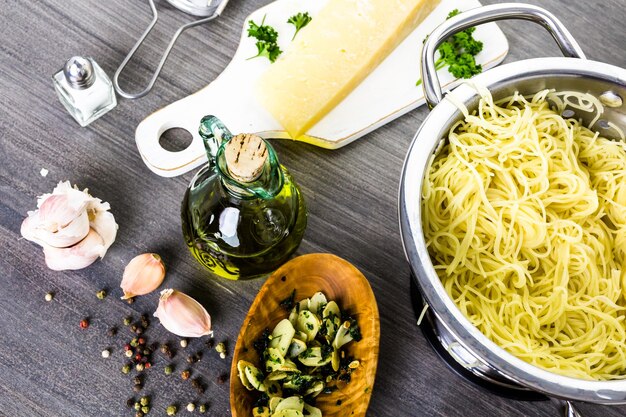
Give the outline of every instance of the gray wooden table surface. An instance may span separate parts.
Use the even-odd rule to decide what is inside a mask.
[[[217,340],[227,340],[232,351],[240,325],[262,281],[240,282],[210,280],[188,253],[180,234],[179,204],[192,173],[170,179],[160,178],[144,167],[134,143],[134,128],[148,114],[205,86],[223,70],[236,48],[245,17],[268,0],[232,0],[220,20],[191,30],[180,39],[151,95],[136,101],[121,100],[115,110],[86,128],[79,128],[56,99],[50,78],[72,54],[93,55],[108,74],[112,74],[151,18],[146,0],[54,0],[32,1],[0,0],[0,416],[134,416],[124,403],[132,394],[132,379],[119,373],[124,360],[121,347],[130,334],[122,327],[123,316],[154,312],[158,293],[139,298],[132,306],[119,300],[119,284],[124,266],[135,255],[147,251],[160,252],[169,267],[165,286],[184,290],[202,301],[212,315]],[[298,253],[331,252],[352,261],[369,279],[378,300],[381,319],[381,344],[379,368],[369,416],[556,416],[556,408],[549,402],[519,402],[490,395],[455,376],[437,357],[416,326],[409,296],[409,270],[402,252],[396,214],[397,189],[403,159],[414,132],[428,113],[422,107],[338,151],[329,151],[298,143],[275,143],[283,163],[288,166],[301,186],[309,207],[309,226]],[[20,238],[20,224],[40,193],[49,192],[58,181],[68,179],[109,202],[121,229],[106,257],[83,271],[56,272],[46,269],[40,248]],[[591,59],[626,67],[625,36],[626,1],[534,0],[562,18]],[[153,396],[153,411],[148,414],[162,416],[168,403],[209,402],[210,416],[229,416],[228,385],[217,381],[231,363],[205,348],[204,358],[192,368],[207,386],[206,394],[198,395],[186,381],[163,374],[164,358],[156,354],[153,367],[146,375],[144,392]],[[123,85],[142,86],[175,28],[190,18],[158,0],[162,18],[150,40],[122,79]],[[501,23],[511,45],[507,61],[560,54],[549,36],[530,22]],[[626,408],[581,404],[585,416],[617,416],[626,414]],[[146,335],[150,341],[178,342],[154,320]],[[185,353],[180,351],[174,359],[179,371],[185,368]],[[112,295],[100,302],[94,292],[106,287]],[[78,325],[83,316],[91,319],[91,328],[82,331]],[[121,329],[112,339],[104,333],[115,324]],[[197,339],[186,350],[193,353],[203,346]],[[54,302],[43,301],[47,291],[55,292]],[[101,350],[112,348],[111,358],[102,359]],[[51,172],[44,178],[38,172],[45,167]]]

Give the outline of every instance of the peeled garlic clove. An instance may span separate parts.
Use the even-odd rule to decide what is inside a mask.
[[[153,253],[147,253],[134,257],[125,268],[122,281],[120,286],[124,292],[122,299],[127,299],[139,295],[144,295],[153,291],[161,285],[165,276],[165,267],[160,256]]]
[[[211,334],[211,320],[209,315],[203,306],[191,297],[179,291],[172,289],[165,289],[161,293],[159,304],[154,316],[159,318],[162,325],[169,331],[181,337],[198,337]]]
[[[105,250],[103,240],[95,230],[91,229],[86,237],[74,246],[67,248],[56,248],[48,245],[44,245],[44,250],[45,260],[48,267],[53,270],[75,270],[84,268],[90,265],[100,257],[104,255]]]

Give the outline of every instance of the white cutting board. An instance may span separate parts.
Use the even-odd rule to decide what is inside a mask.
[[[255,39],[247,37],[248,21],[253,20],[259,25],[265,15],[265,23],[274,27],[279,32],[279,45],[283,51],[288,50],[294,31],[293,25],[286,23],[289,17],[299,12],[308,12],[313,18],[328,0],[278,0],[252,13],[245,21],[239,46],[231,62],[218,78],[198,92],[166,106],[144,119],[136,129],[136,143],[143,160],[151,170],[161,176],[170,177],[182,174],[204,163],[206,158],[202,140],[198,133],[199,120],[206,115],[216,115],[234,133],[256,133],[265,138],[290,138],[280,125],[256,100],[253,93],[255,83],[259,77],[271,64],[266,58],[247,59],[256,55]],[[297,139],[325,148],[335,149],[346,145],[424,103],[422,87],[415,85],[418,80],[421,48],[424,38],[446,19],[447,14],[454,9],[465,10],[481,6],[477,0],[442,0],[439,5],[359,86],[305,135]],[[508,52],[508,40],[494,22],[477,27],[474,37],[484,42],[484,50],[476,57],[485,70],[499,64]],[[190,132],[194,138],[189,148],[176,152],[168,151],[159,144],[160,136],[170,128],[181,128]],[[439,73],[442,84],[449,89],[456,80],[443,68]]]

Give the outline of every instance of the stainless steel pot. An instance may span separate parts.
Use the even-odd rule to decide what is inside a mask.
[[[530,59],[507,64],[490,70],[475,77],[475,83],[489,88],[495,100],[510,95],[516,91],[528,95],[547,88],[588,92],[598,97],[607,105],[600,121],[596,123],[604,137],[616,138],[616,133],[607,121],[626,129],[626,106],[622,103],[626,96],[626,70],[608,64],[587,60],[576,41],[558,19],[544,9],[529,5],[510,3],[476,8],[447,21],[433,32],[424,45],[422,59],[422,79],[427,102],[432,110],[417,132],[411,144],[405,161],[400,185],[399,206],[400,225],[405,253],[424,299],[430,307],[429,314],[440,341],[457,361],[472,373],[496,383],[539,391],[554,398],[606,404],[626,404],[626,381],[590,381],[562,376],[531,365],[507,352],[484,336],[461,312],[447,294],[436,273],[427,250],[422,229],[421,191],[428,160],[455,122],[462,118],[462,114],[455,105],[444,98],[436,75],[434,54],[439,44],[454,33],[484,23],[506,19],[523,19],[539,23],[550,32],[566,57]],[[455,97],[471,110],[476,107],[480,97],[471,87],[463,84],[453,90]],[[590,115],[578,114],[585,121],[589,122]],[[575,411],[570,408],[565,411],[574,415]]]

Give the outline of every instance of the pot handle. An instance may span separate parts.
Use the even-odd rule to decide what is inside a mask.
[[[439,45],[446,39],[456,33],[471,27],[495,21],[513,19],[528,20],[542,25],[552,36],[565,56],[570,57],[585,59],[585,55],[581,48],[569,31],[553,14],[542,8],[528,4],[510,3],[499,4],[480,7],[463,12],[456,16],[449,19],[434,30],[428,37],[422,49],[421,76],[425,98],[429,108],[435,107],[443,98],[442,91],[435,67],[435,53]]]
[[[582,417],[582,415],[579,411],[574,405],[572,401],[567,400],[557,399],[552,397],[551,400],[560,408],[562,417]]]
[[[571,401],[566,401],[566,404],[564,408],[565,417],[583,417],[580,413],[575,407]]]

